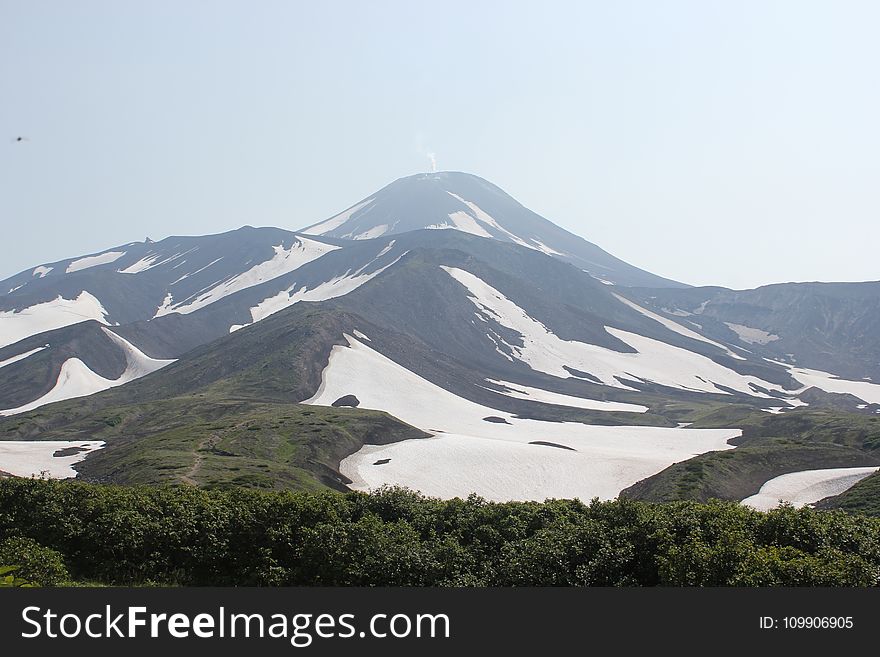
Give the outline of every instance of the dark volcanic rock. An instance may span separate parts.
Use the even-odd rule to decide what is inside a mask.
[[[332,403],[332,407],[358,407],[360,403],[359,399],[354,395],[346,395],[341,397]]]
[[[553,447],[571,451],[578,451],[573,448],[566,446],[550,442],[544,441],[532,441],[528,444],[535,445]]]
[[[76,446],[71,446],[73,447],[64,448],[57,450],[53,453],[53,457],[62,457],[73,456],[85,451],[88,451],[88,448]]]

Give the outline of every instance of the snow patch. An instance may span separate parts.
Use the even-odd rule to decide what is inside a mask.
[[[763,330],[734,323],[724,322],[731,330],[735,332],[741,341],[750,344],[756,344],[765,345],[773,341],[780,339],[778,335],[772,334]]]
[[[745,358],[735,353],[725,346],[719,343],[709,339],[669,319],[648,310],[617,294],[613,294],[617,299],[629,307],[657,322],[670,330],[683,336],[709,344],[723,350],[727,355],[739,360],[746,360]]]
[[[717,394],[729,394],[716,386],[723,386],[754,397],[770,397],[752,390],[750,383],[766,389],[786,392],[780,387],[752,376],[741,375],[699,354],[633,333],[605,326],[606,331],[635,349],[635,353],[623,353],[599,346],[571,340],[562,340],[540,322],[534,319],[500,292],[469,272],[460,269],[440,266],[468,290],[472,302],[485,316],[522,335],[522,346],[505,344],[514,357],[537,371],[562,378],[569,378],[570,373],[564,366],[590,373],[606,385],[618,388],[632,389],[619,382],[618,377],[631,380],[635,378],[674,388]]]
[[[376,238],[381,236],[387,232],[390,227],[386,224],[380,224],[368,230],[353,236],[352,239],[357,240],[363,240]]]
[[[551,255],[564,256],[565,254],[555,250],[538,240],[532,237],[532,241],[536,246],[537,250],[541,251],[547,255]]]
[[[104,441],[0,441],[0,470],[19,477],[38,477],[45,473],[52,478],[59,479],[74,478],[79,474],[71,466],[83,460],[91,453],[106,446]],[[60,450],[65,450],[78,447],[79,452],[66,456],[53,456]]]
[[[66,269],[66,273],[70,273],[101,265],[108,264],[114,262],[125,255],[126,251],[110,251],[96,255],[84,257],[70,262]]]
[[[468,201],[457,195],[451,192],[447,191],[448,194],[467,206],[471,212],[473,217],[477,220],[501,233],[519,245],[524,246],[533,250],[538,250],[536,246],[527,242],[518,236],[504,228],[490,215],[483,210],[475,203]]]
[[[0,362],[0,368],[2,368],[24,359],[47,348],[50,345],[44,345],[4,360]]]
[[[322,235],[332,231],[344,224],[354,214],[374,201],[373,197],[355,205],[339,214],[325,221],[306,229],[300,232],[309,235]]]
[[[385,247],[377,254],[376,259],[380,258],[389,252],[393,247],[397,240],[392,239],[386,247]]]
[[[155,318],[162,314],[167,314],[172,304],[173,300],[173,295],[169,291],[164,299],[162,304],[158,306],[157,311],[153,317]]]
[[[50,266],[38,266],[33,270],[32,275],[41,278],[45,277],[48,273],[52,271],[54,268]]]
[[[454,227],[455,228],[464,232],[478,236],[491,238],[493,236],[485,230],[471,215],[464,211],[457,211],[448,215]]]
[[[56,299],[34,305],[19,311],[0,311],[0,347],[15,343],[29,336],[90,320],[95,320],[104,324],[108,324],[106,311],[98,299],[86,291],[82,291],[76,298],[68,300],[59,295]]]
[[[648,411],[648,407],[640,405],[618,402],[594,400],[557,393],[541,389],[497,380],[485,379],[489,382],[508,389],[503,391],[492,391],[506,396],[518,399],[541,402],[589,410],[643,413]]]
[[[274,254],[271,258],[211,288],[191,301],[185,300],[180,303],[157,312],[156,317],[174,312],[186,314],[196,311],[238,291],[269,281],[294,271],[307,263],[317,259],[329,252],[339,249],[340,247],[301,237],[298,242],[286,249],[281,245],[273,246]]]
[[[298,289],[294,286],[265,299],[250,309],[253,324],[267,317],[302,301],[314,302],[327,300],[346,295],[377,276],[396,263],[409,252],[407,251],[387,265],[369,274],[359,273],[371,263],[352,274],[350,272],[321,283],[310,289],[303,286]],[[245,325],[234,325],[229,331],[237,330]]]
[[[769,480],[761,488],[758,493],[743,500],[742,504],[758,510],[765,511],[778,507],[781,502],[788,502],[797,507],[815,503],[827,497],[843,493],[861,480],[876,472],[879,468],[875,467],[822,469],[801,471],[782,475]]]
[[[126,369],[120,377],[114,380],[103,377],[94,372],[80,358],[70,358],[63,363],[59,375],[53,388],[43,396],[29,403],[13,409],[0,410],[0,416],[9,416],[33,410],[47,404],[90,395],[110,388],[119,386],[146,375],[175,361],[150,358],[122,337],[102,327],[105,334],[122,349],[126,359]]]
[[[148,270],[174,261],[196,251],[200,247],[196,246],[191,248],[186,251],[177,253],[163,259],[161,254],[148,255],[135,263],[123,269],[117,271],[117,273],[132,274],[137,274]]]
[[[769,359],[764,360],[783,367],[789,370],[789,375],[805,387],[793,392],[798,395],[811,387],[815,387],[830,393],[850,394],[870,404],[880,403],[880,385],[863,380],[857,381],[839,378],[828,372],[804,368],[799,368],[783,362]]]

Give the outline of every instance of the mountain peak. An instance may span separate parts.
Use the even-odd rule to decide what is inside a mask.
[[[305,234],[345,239],[362,240],[426,229],[453,229],[481,237],[515,244],[563,259],[606,283],[630,286],[657,287],[682,287],[682,284],[659,277],[632,266],[612,256],[597,246],[563,229],[525,207],[498,186],[474,174],[455,171],[443,171],[416,174],[400,178],[334,216],[300,231]]]

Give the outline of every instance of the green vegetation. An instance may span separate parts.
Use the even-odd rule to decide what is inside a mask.
[[[17,576],[18,567],[12,566],[0,566],[0,588],[20,588],[31,587],[34,585],[24,579]]]
[[[880,471],[862,480],[850,489],[839,495],[822,500],[816,508],[831,509],[836,508],[852,512],[856,512],[880,517]]]
[[[13,569],[8,575],[25,582],[43,586],[56,586],[66,581],[69,576],[61,555],[57,551],[43,547],[30,538],[18,536],[10,536],[4,540],[0,540],[0,564],[14,564]]]
[[[381,444],[426,436],[422,432],[382,412],[347,408],[329,408],[286,403],[263,403],[247,400],[223,398],[205,393],[155,402],[107,408],[54,429],[50,438],[57,440],[105,440],[108,445],[77,466],[81,478],[91,481],[130,484],[184,483],[207,487],[241,486],[259,488],[287,488],[309,490],[327,486],[344,491],[345,479],[337,472],[340,460],[366,444]],[[36,420],[25,416],[16,422],[8,422],[0,428],[0,438],[11,439],[30,435]]]
[[[28,539],[62,554],[74,580],[106,584],[261,585],[520,586],[543,585],[741,585],[868,586],[880,584],[880,518],[785,508],[764,514],[727,502],[654,504],[624,500],[586,504],[571,499],[538,503],[489,503],[477,497],[440,501],[397,488],[370,494],[352,493],[198,489],[193,487],[120,487],[71,482],[9,479],[0,481],[0,540]]]
[[[706,501],[713,498],[738,501],[756,493],[765,482],[779,475],[803,470],[869,466],[880,465],[880,418],[828,410],[811,410],[801,409],[781,414],[755,413],[742,405],[711,410],[695,418],[694,428],[742,427],[743,436],[732,441],[738,446],[733,450],[707,453],[676,464],[622,491],[622,497],[654,502],[681,500]],[[870,489],[870,484],[861,487],[861,503],[850,497],[848,504],[839,504],[843,508],[876,513],[880,510],[880,503],[870,503],[870,490],[880,493],[880,486]]]

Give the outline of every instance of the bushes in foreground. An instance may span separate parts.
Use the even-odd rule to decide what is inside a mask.
[[[27,582],[42,586],[56,586],[65,582],[68,578],[68,573],[61,555],[56,551],[42,546],[30,538],[14,535],[0,541],[0,565],[7,564],[14,564],[14,577],[22,579]]]
[[[739,585],[873,586],[880,583],[880,519],[786,507],[766,514],[727,502],[651,504],[625,500],[584,504],[576,500],[554,500],[543,503],[490,503],[477,497],[440,501],[397,488],[371,494],[209,491],[189,487],[167,488],[101,486],[76,482],[0,479],[0,545],[27,545],[32,554],[40,545],[61,554],[73,579],[118,584],[162,583],[192,585],[382,585],[398,586]],[[21,565],[0,548],[0,565]]]

